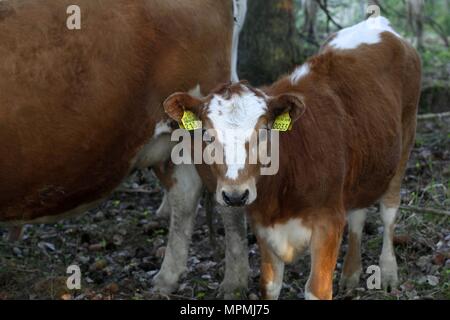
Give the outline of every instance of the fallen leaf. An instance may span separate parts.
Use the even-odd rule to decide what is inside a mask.
[[[109,284],[109,285],[105,287],[105,290],[110,292],[111,294],[115,294],[119,291],[119,287],[116,283],[113,283]]]
[[[444,265],[446,258],[442,253],[436,253],[433,257],[433,259],[432,260],[435,265],[439,265],[440,266]]]
[[[411,242],[411,237],[408,235],[397,235],[393,237],[393,241],[394,245],[399,246],[404,246]]]
[[[432,286],[437,286],[439,283],[439,278],[435,276],[429,275],[427,277],[427,283]]]
[[[103,249],[104,247],[102,243],[95,243],[97,244],[93,244],[88,247],[89,251],[99,251]]]

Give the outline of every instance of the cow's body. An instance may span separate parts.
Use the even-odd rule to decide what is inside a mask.
[[[292,261],[296,253],[310,245],[313,256],[329,255],[330,259],[324,258],[313,267],[307,294],[311,297],[329,298],[331,293],[331,281],[330,264],[334,267],[337,245],[326,248],[324,242],[339,242],[344,224],[345,213],[349,212],[350,230],[349,238],[350,243],[342,280],[344,287],[358,284],[361,265],[357,258],[363,220],[366,216],[362,209],[380,201],[386,229],[391,228],[393,219],[400,203],[400,185],[409,155],[414,142],[417,108],[420,91],[420,60],[412,47],[391,32],[383,32],[379,43],[348,49],[338,49],[333,46],[333,41],[323,48],[322,53],[309,61],[292,75],[277,82],[265,91],[270,97],[290,92],[301,95],[307,108],[305,113],[294,125],[292,131],[280,135],[280,169],[278,175],[262,177],[258,186],[258,201],[248,209],[255,229],[261,238],[263,251],[269,250],[286,263]],[[387,264],[383,276],[385,285],[393,285],[396,280],[396,265],[379,261],[382,267]],[[263,280],[263,287],[268,298],[278,297],[271,290],[269,277]],[[384,258],[395,260],[385,239]],[[386,230],[389,239],[393,235],[392,230]],[[315,241],[315,233],[319,239]],[[322,284],[328,280],[328,285]]]
[[[154,134],[157,123],[165,119],[160,103],[176,88],[188,90],[199,85],[204,90],[230,78],[232,22],[231,2],[227,1],[132,1],[118,0],[114,1],[82,1],[77,4],[82,8],[81,31],[72,31],[65,28],[66,10],[71,1],[21,2],[2,2],[0,54],[2,58],[0,64],[0,138],[0,217],[2,222],[28,222],[48,216],[55,216],[104,197],[113,190],[139,161],[139,152]]]
[[[233,21],[233,2],[229,0],[160,1],[154,0],[81,0],[76,3],[81,9],[81,30],[66,29],[67,9],[71,1],[28,1],[0,1],[0,224],[13,225],[48,222],[70,215],[84,212],[110,194],[132,170],[152,166],[170,158],[170,139],[171,125],[160,104],[174,90],[210,90],[219,83],[230,80],[232,65]],[[168,249],[157,286],[165,291],[173,289],[180,274],[184,271],[190,237],[202,184],[192,166],[179,166],[170,171],[172,220]]]
[[[326,299],[332,297],[332,279],[347,213],[349,222],[349,248],[343,270],[342,286],[351,286],[358,283],[361,267],[359,248],[365,215],[364,209],[380,200],[385,231],[382,254],[380,260],[384,285],[394,285],[397,279],[397,269],[392,244],[394,220],[400,201],[400,186],[415,134],[416,114],[420,90],[421,71],[420,60],[415,50],[395,33],[385,18],[372,18],[362,23],[341,31],[331,39],[318,55],[309,60],[292,74],[281,79],[269,87],[259,90],[242,83],[223,88],[202,101],[206,110],[199,113],[204,125],[219,130],[225,127],[222,139],[218,134],[218,141],[224,146],[233,136],[232,130],[253,127],[257,129],[270,128],[277,116],[287,111],[295,122],[291,131],[280,133],[279,153],[281,158],[277,175],[260,176],[255,165],[229,164],[212,166],[217,177],[217,200],[232,205],[248,205],[248,212],[261,249],[261,285],[264,298],[278,298],[282,283],[284,263],[292,261],[300,252],[309,247],[312,255],[311,273],[305,291],[305,297]],[[224,147],[225,159],[235,156],[233,150],[250,153],[250,138],[235,148]],[[218,115],[213,107],[219,103],[223,106]],[[183,101],[183,94],[173,98]],[[165,109],[170,111],[170,100]]]

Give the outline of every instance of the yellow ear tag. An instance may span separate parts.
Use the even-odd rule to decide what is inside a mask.
[[[272,128],[274,130],[285,132],[289,130],[291,130],[292,126],[291,124],[292,120],[288,112],[285,113],[277,117],[274,122]]]
[[[183,118],[182,116],[180,127],[189,131],[191,131],[202,128],[202,123],[196,116],[193,112],[189,111],[184,111]]]

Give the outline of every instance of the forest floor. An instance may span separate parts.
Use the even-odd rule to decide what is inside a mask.
[[[116,192],[98,208],[83,216],[51,225],[26,226],[22,241],[14,243],[7,242],[7,229],[0,229],[0,299],[151,299],[156,297],[151,293],[151,280],[159,269],[167,239],[168,221],[156,219],[155,212],[161,200],[161,189],[154,179],[135,177],[127,183],[127,188],[146,189],[150,194]],[[337,287],[347,243],[344,239],[335,275],[335,299],[450,299],[450,216],[401,210],[396,230],[395,247],[399,268],[400,286],[388,293],[382,290],[368,290],[365,284],[369,274],[363,273],[359,289],[349,292],[339,292]],[[410,160],[402,191],[402,205],[445,210],[450,209],[450,118],[432,121],[420,121],[415,149]],[[180,289],[168,299],[215,299],[224,273],[224,231],[218,217],[214,216],[217,244],[214,248],[210,245],[204,210],[200,208],[188,261],[188,271],[180,282]],[[382,224],[374,206],[367,220],[362,245],[363,269],[377,264],[382,242]],[[280,299],[304,299],[304,288],[309,272],[309,255],[287,267]],[[255,238],[249,231],[250,261],[251,269],[248,295],[255,300],[259,296],[259,254]],[[82,272],[82,290],[68,292],[66,285],[66,268],[73,264],[79,265]]]

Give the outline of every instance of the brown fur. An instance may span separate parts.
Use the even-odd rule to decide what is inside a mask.
[[[353,232],[349,232],[348,237],[348,250],[346,256],[343,267],[343,274],[347,277],[351,276],[356,272],[361,269],[360,246],[360,242],[357,235]]]
[[[312,231],[311,243],[312,265],[308,289],[311,294],[322,299],[330,299],[332,295],[332,279],[345,222],[346,211],[367,207],[380,200],[388,207],[398,207],[401,181],[415,136],[417,106],[420,94],[421,72],[420,59],[413,47],[389,33],[382,33],[382,42],[372,45],[363,45],[353,50],[339,50],[324,46],[318,55],[309,60],[310,72],[293,85],[289,76],[282,78],[271,86],[262,88],[267,96],[268,113],[259,119],[256,130],[269,125],[276,109],[285,106],[291,114],[292,108],[299,108],[292,118],[301,117],[294,123],[291,131],[280,134],[280,168],[278,174],[271,176],[258,176],[257,166],[247,164],[236,180],[226,183],[238,185],[250,177],[257,178],[257,200],[247,208],[253,225],[259,227],[268,227],[284,223],[294,218],[300,218],[304,226]],[[262,254],[261,284],[271,282],[274,273],[264,240],[260,239]],[[227,96],[231,92],[238,93],[242,86],[255,90],[245,83],[222,86],[215,92]],[[214,165],[209,168],[217,180],[225,180],[223,165]],[[197,115],[209,126],[204,110]],[[202,105],[207,106],[209,101],[204,100]],[[304,105],[307,110],[302,114]]]
[[[294,217],[301,217],[314,231],[311,245],[312,261],[312,271],[309,286],[311,292],[318,298],[331,298],[332,289],[331,284],[346,212],[352,209],[367,207],[384,197],[382,201],[398,207],[400,186],[415,134],[416,115],[419,96],[421,75],[420,60],[415,50],[405,42],[385,33],[380,44],[372,46],[362,46],[356,50],[340,51],[325,48],[322,53],[310,60],[311,72],[293,87],[288,78],[283,78],[265,91],[271,96],[294,92],[302,96],[307,107],[306,113],[295,123],[292,131],[280,136],[280,170],[277,176],[261,177],[258,186],[258,199],[249,209],[253,222],[266,226],[284,222]],[[318,232],[318,225],[324,224],[328,227]]]
[[[414,49],[404,42],[396,40],[390,34],[383,34],[384,42],[375,46],[363,46],[357,50],[345,52],[329,50],[310,60],[312,72],[300,81],[297,86],[292,86],[288,78],[284,78],[267,89],[267,95],[274,96],[287,92],[294,92],[302,95],[306,105],[306,112],[294,125],[293,130],[280,136],[280,171],[277,175],[262,177],[258,188],[259,196],[258,207],[265,208],[268,203],[284,201],[274,212],[265,214],[265,225],[273,224],[271,217],[281,218],[279,214],[291,216],[293,210],[299,212],[306,208],[342,206],[344,210],[367,207],[382,197],[391,182],[398,186],[399,181],[392,181],[399,167],[404,167],[414,140],[417,103],[420,91],[420,61]],[[284,206],[291,210],[281,210]]]
[[[219,83],[225,82],[230,76],[232,21],[231,1],[203,0],[186,1],[126,0],[81,0],[76,3],[82,8],[81,30],[73,31],[65,29],[66,7],[73,2],[68,0],[50,1],[26,1],[0,2],[0,140],[0,222],[32,221],[43,216],[55,216],[86,203],[98,200],[113,190],[130,171],[133,159],[153,134],[156,123],[165,117],[161,103],[173,91],[188,90],[199,84],[202,90],[210,90]]]
[[[258,199],[250,208],[250,214],[255,222],[266,226],[284,222],[294,217],[301,217],[314,231],[311,245],[312,261],[312,271],[309,286],[312,293],[319,298],[331,298],[331,284],[346,212],[352,209],[370,206],[385,195],[384,201],[399,205],[400,184],[414,139],[417,107],[420,91],[420,60],[413,48],[405,42],[385,33],[380,44],[372,46],[362,46],[356,50],[342,51],[325,48],[322,53],[310,60],[311,72],[293,87],[288,78],[282,79],[266,90],[267,95],[276,96],[285,92],[294,92],[302,96],[307,107],[305,114],[295,123],[292,131],[280,136],[280,170],[277,176],[261,177],[258,186]],[[317,230],[321,224],[326,224],[326,229]]]

